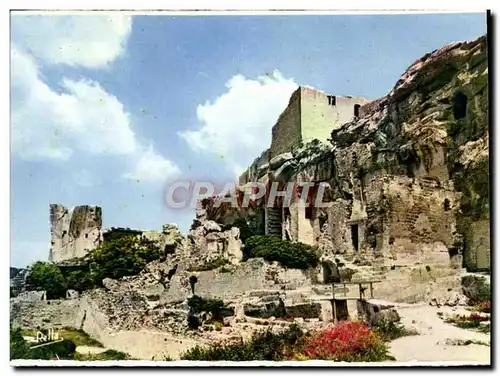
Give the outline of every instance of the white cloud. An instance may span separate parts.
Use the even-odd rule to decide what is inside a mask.
[[[270,145],[272,128],[280,114],[286,107],[291,94],[298,86],[293,79],[285,79],[279,71],[274,71],[272,75],[262,76],[254,80],[238,75],[231,78],[226,84],[228,91],[217,98],[212,102],[207,102],[197,107],[197,116],[201,124],[198,130],[180,132],[179,136],[185,140],[193,150],[216,154],[225,160],[229,169],[237,174],[241,172],[263,151]]]
[[[64,64],[72,66],[96,67],[105,66],[124,53],[127,40],[132,28],[132,20],[131,16],[116,14],[78,15],[27,15],[14,14],[11,18],[11,30],[12,40],[21,50],[47,62],[58,64]]]
[[[96,82],[87,80],[75,81],[63,78],[60,85],[65,92],[57,93],[42,80],[35,59],[21,52],[13,45],[11,49],[11,141],[13,153],[26,160],[49,159],[67,161],[77,152],[98,155],[116,155],[128,157],[134,169],[130,176],[140,176],[142,180],[153,181],[162,180],[173,171],[179,170],[173,163],[153,151],[152,147],[146,148],[138,140],[131,127],[130,118],[117,98],[109,93]]]
[[[25,159],[35,159],[42,158],[68,160],[76,149],[94,154],[126,155],[135,152],[138,143],[130,126],[129,117],[116,97],[106,92],[98,83],[91,81],[74,81],[63,78],[61,85],[65,92],[57,93],[41,80],[34,60],[20,52],[13,45],[11,55],[11,104],[12,150]]]
[[[134,168],[131,172],[123,174],[123,177],[132,180],[152,182],[163,182],[169,179],[171,179],[179,175],[181,171],[175,164],[155,152],[151,146],[139,154]]]

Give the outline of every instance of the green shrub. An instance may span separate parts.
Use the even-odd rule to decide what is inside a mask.
[[[28,352],[29,348],[29,344],[24,340],[22,332],[20,328],[14,329],[11,326],[10,333],[10,359],[23,359],[24,355]]]
[[[67,286],[60,268],[54,263],[38,261],[31,265],[26,281],[27,285],[30,290],[46,290],[47,298],[50,299],[65,297]]]
[[[284,267],[299,269],[307,269],[311,267],[316,267],[319,261],[318,253],[315,247],[302,243],[294,243],[272,236],[255,235],[247,239],[243,249],[244,261],[250,258],[261,257],[268,261],[278,261]]]
[[[70,271],[65,276],[56,264],[45,262],[37,262],[33,264],[27,277],[28,290],[47,290],[47,298],[51,299],[64,297],[67,289],[73,289],[79,291],[83,291],[102,286],[102,280],[106,278],[118,279],[122,277],[139,274],[148,263],[158,259],[165,253],[152,241],[134,236],[120,237],[119,238],[101,243],[98,247],[85,256],[74,260],[82,269]]]
[[[217,258],[209,261],[203,265],[198,267],[188,269],[191,271],[206,271],[216,269],[229,263],[229,260],[221,257]]]
[[[23,357],[25,359],[30,359],[51,360],[56,356],[60,359],[65,359],[69,360],[73,359],[73,357],[76,347],[74,343],[70,340],[65,340],[30,349]]]
[[[206,347],[198,345],[190,349],[181,355],[182,360],[221,361],[244,361],[261,360],[280,361],[291,355],[295,350],[303,345],[304,341],[304,335],[301,329],[296,325],[292,325],[286,330],[280,333],[274,333],[269,329],[265,331],[257,332],[253,334],[250,340],[246,341],[241,340],[231,345],[223,345],[217,344]]]
[[[162,253],[159,247],[152,241],[145,239],[133,236],[120,238],[109,242],[104,242],[86,256],[86,261],[90,267],[91,279],[94,283],[101,283],[104,278],[109,278],[118,279],[125,276],[137,275],[149,262],[159,259]]]
[[[396,322],[388,320],[381,320],[371,328],[377,334],[386,341],[391,341],[398,338],[414,335],[419,335],[415,330],[409,330],[404,327],[400,322]]]

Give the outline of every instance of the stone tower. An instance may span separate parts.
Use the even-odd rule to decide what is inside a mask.
[[[92,206],[78,206],[69,209],[61,205],[51,203],[50,208],[51,234],[51,248],[49,257],[49,261],[58,262],[84,256],[90,251],[94,249],[100,244],[102,237],[101,231],[102,225],[102,211],[100,207]]]

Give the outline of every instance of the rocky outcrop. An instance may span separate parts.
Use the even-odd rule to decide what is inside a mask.
[[[10,294],[12,298],[22,293],[26,290],[26,279],[28,275],[29,271],[28,269],[21,269],[10,267]]]
[[[489,268],[489,179],[488,70],[486,36],[473,41],[454,43],[428,54],[414,63],[403,75],[389,94],[363,108],[363,117],[332,131],[332,143],[335,150],[335,179],[337,195],[349,197],[353,205],[358,201],[365,210],[365,234],[380,238],[382,245],[381,253],[388,255],[395,252],[397,243],[407,238],[412,244],[439,242],[447,247],[451,256],[463,255],[465,267],[473,268]]]
[[[57,262],[68,260],[85,256],[89,252],[97,247],[101,241],[102,212],[100,207],[90,206],[79,206],[69,209],[61,205],[53,204],[50,207],[51,239],[51,248],[49,258],[50,261]]]

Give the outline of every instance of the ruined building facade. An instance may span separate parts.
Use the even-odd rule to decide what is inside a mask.
[[[305,183],[323,183],[325,190],[324,201],[329,201],[330,208],[313,208],[313,198],[306,205],[295,196],[290,207],[277,205],[267,208],[263,199],[260,211],[252,208],[252,216],[262,216],[263,233],[318,246],[325,257],[346,256],[350,261],[384,264],[424,262],[478,270],[490,269],[489,193],[488,62],[486,36],[473,41],[453,43],[428,54],[411,65],[386,96],[371,102],[362,99],[336,98],[333,103],[342,104],[342,110],[334,121],[331,116],[334,112],[332,97],[302,87],[293,94],[289,104],[274,127],[271,147],[262,154],[240,179],[241,189],[248,183],[257,181],[266,184],[295,182],[299,187]],[[328,126],[330,131],[328,146],[323,132]],[[224,214],[217,213],[219,221],[224,222]]]
[[[361,106],[370,101],[364,98],[330,95],[318,90],[308,87],[301,86],[292,94],[288,105],[279,117],[272,129],[272,139],[271,144],[240,177],[239,181],[241,185],[254,181],[262,176],[274,158],[288,152],[296,151],[303,145],[313,140],[318,140],[322,142],[328,142],[331,130],[361,115]]]

